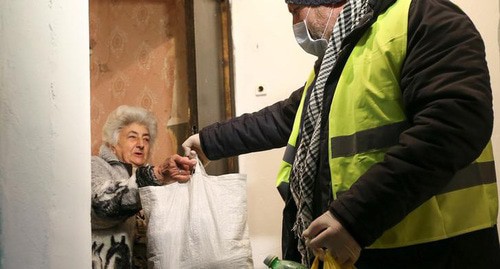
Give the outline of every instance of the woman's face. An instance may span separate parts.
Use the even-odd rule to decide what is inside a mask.
[[[135,166],[140,166],[145,164],[149,156],[150,144],[150,136],[147,127],[141,124],[133,123],[123,128],[121,131],[120,130],[118,141],[116,145],[112,146],[112,150],[120,161],[131,164]]]

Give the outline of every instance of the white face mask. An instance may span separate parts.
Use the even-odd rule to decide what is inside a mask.
[[[324,37],[325,33],[333,12],[333,8],[329,17],[321,38],[317,39],[313,39],[310,34],[309,29],[308,31],[306,20],[310,10],[310,6],[305,19],[302,21],[293,25],[293,29],[296,40],[303,49],[306,52],[319,57],[323,56],[326,50],[328,45],[328,41]]]

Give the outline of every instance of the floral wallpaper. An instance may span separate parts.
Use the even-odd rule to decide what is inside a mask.
[[[92,154],[97,154],[101,143],[101,128],[110,112],[122,104],[141,106],[153,112],[158,118],[158,136],[154,147],[151,162],[155,164],[163,160],[166,156],[176,153],[182,138],[177,138],[176,131],[180,125],[188,126],[189,119],[187,71],[187,48],[184,0],[90,0],[91,114]]]

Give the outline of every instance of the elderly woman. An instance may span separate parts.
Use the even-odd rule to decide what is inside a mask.
[[[196,161],[176,154],[169,157],[160,165],[154,166],[147,164],[151,149],[156,137],[157,125],[155,117],[149,112],[142,108],[123,105],[112,111],[103,127],[102,134],[103,144],[100,149],[99,156],[92,156],[92,188],[91,207],[93,268],[132,268],[132,250],[134,241],[136,224],[135,214],[139,212],[141,208],[138,191],[139,187],[162,185],[177,181],[184,182],[190,179],[190,175]]]

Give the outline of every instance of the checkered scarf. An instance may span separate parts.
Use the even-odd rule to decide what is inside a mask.
[[[323,98],[326,81],[336,63],[341,48],[341,44],[344,39],[358,24],[360,20],[367,12],[368,0],[348,0],[343,9],[334,27],[332,37],[330,41],[321,64],[318,77],[310,95],[310,99],[304,110],[304,117],[301,128],[301,136],[296,155],[293,164],[290,181],[290,186],[292,195],[297,207],[297,215],[293,230],[299,239],[298,249],[302,256],[302,263],[308,265],[312,257],[311,251],[307,249],[301,235],[304,230],[309,226],[312,221],[312,206],[314,182],[316,178],[317,174],[319,159],[319,144]]]

